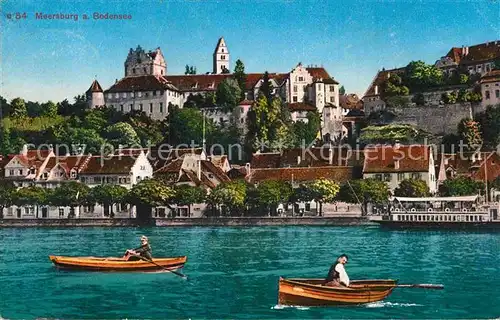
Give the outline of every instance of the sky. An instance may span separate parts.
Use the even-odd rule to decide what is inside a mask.
[[[288,72],[298,64],[323,66],[349,92],[362,96],[378,70],[404,66],[414,59],[432,63],[448,52],[450,48],[500,40],[500,0],[413,1],[409,0],[349,1],[333,0],[311,1],[269,0],[249,1],[172,0],[128,1],[88,1],[0,0],[0,95],[9,100],[19,96],[27,100],[43,102],[49,100],[57,102],[85,93],[95,77],[105,89],[124,76],[124,62],[130,48],[140,46],[149,51],[160,47],[167,61],[167,74],[183,74],[186,64],[197,66],[198,73],[212,72],[212,54],[219,37],[223,36],[230,52],[231,71],[237,58],[244,62],[246,72]],[[58,13],[78,15],[78,20],[37,20],[35,13],[53,14]],[[132,15],[130,20],[94,20],[94,12]],[[89,16],[88,20],[81,19],[83,14]],[[16,19],[16,13],[20,13],[21,19]]]

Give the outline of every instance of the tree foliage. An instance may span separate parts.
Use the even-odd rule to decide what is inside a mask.
[[[405,197],[426,197],[430,195],[429,187],[427,185],[425,181],[418,179],[404,179],[394,191],[394,196]]]
[[[156,179],[147,179],[141,181],[133,186],[129,192],[127,196],[127,202],[133,205],[152,208],[152,207],[163,206],[168,204],[175,196],[175,190],[162,182]]]
[[[108,184],[99,185],[92,188],[90,192],[89,197],[92,201],[101,205],[105,207],[111,207],[111,217],[114,217],[113,205],[120,203],[125,203],[128,194],[128,190],[124,187],[119,185]]]
[[[0,219],[4,218],[3,217],[3,209],[11,206],[15,203],[16,189],[12,182],[9,182],[0,180]]]
[[[328,179],[321,178],[309,184],[308,183],[306,187],[309,189],[313,199],[319,204],[319,209],[318,214],[322,216],[322,207],[323,203],[333,202],[336,196],[340,189],[339,185],[335,182]]]
[[[479,125],[480,131],[483,138],[485,147],[491,149],[496,149],[500,144],[500,104],[494,106],[488,106],[486,111],[479,113],[475,118]]]
[[[71,181],[67,182],[64,182],[58,187],[54,189],[48,197],[48,201],[51,205],[55,206],[66,207],[66,206],[74,208],[88,203],[90,188],[84,184],[80,183],[76,181]]]
[[[109,127],[106,131],[106,138],[114,145],[122,145],[130,147],[131,146],[140,146],[140,140],[136,132],[132,126],[128,123],[123,122],[119,122]]]
[[[189,217],[191,214],[191,204],[201,203],[205,201],[207,194],[206,190],[202,188],[188,185],[178,185],[174,187],[175,195],[172,201],[176,204],[180,206],[188,206],[189,210]]]
[[[240,100],[240,101],[244,99],[245,95],[246,87],[246,80],[245,67],[243,62],[239,59],[235,62],[235,66],[233,74],[234,79],[236,80],[241,91]]]
[[[458,196],[475,195],[484,189],[484,185],[482,182],[476,181],[468,177],[460,176],[453,179],[449,179],[444,181],[440,187],[440,191],[441,195],[446,196]]]
[[[224,112],[232,112],[239,102],[241,98],[242,92],[238,83],[236,80],[230,78],[226,78],[218,85],[216,93],[216,106],[221,107]]]
[[[263,206],[267,208],[268,212],[272,214],[276,214],[276,209],[279,204],[284,204],[288,203],[291,196],[293,192],[291,185],[287,182],[280,181],[274,180],[266,180],[258,185],[257,189],[258,197],[258,203]]]
[[[469,118],[466,118],[461,120],[458,126],[458,132],[461,140],[465,143],[469,150],[475,150],[481,146],[483,142],[479,125],[479,123]]]
[[[398,141],[402,143],[421,143],[426,138],[431,137],[431,134],[423,130],[410,125],[405,125],[393,124],[395,125],[375,126],[369,126],[361,130],[360,141],[363,144],[387,144],[385,143],[393,144]]]
[[[226,206],[230,212],[235,212],[242,211],[244,207],[246,201],[247,193],[247,188],[246,184],[242,181],[230,181],[232,182],[222,183],[215,187],[207,197],[207,203],[211,205],[214,209],[218,206]]]
[[[308,122],[298,121],[292,124],[292,128],[295,139],[294,147],[298,147],[307,146],[316,140],[319,132],[321,128],[321,118],[320,114],[316,111],[310,111],[307,115]]]
[[[14,118],[23,118],[27,116],[27,109],[26,104],[24,99],[17,97],[19,98],[14,98],[10,103],[10,116]]]
[[[386,183],[382,181],[370,178],[368,179],[352,180],[342,185],[338,193],[337,198],[340,201],[356,204],[359,203],[363,205],[365,213],[366,214],[368,202],[378,204],[386,203],[391,195],[391,193]]]

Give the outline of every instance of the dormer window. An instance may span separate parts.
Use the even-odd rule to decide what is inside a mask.
[[[70,177],[71,175],[71,178],[75,179],[77,175],[77,172],[75,170],[71,170]]]
[[[48,177],[48,173],[46,172],[44,172],[42,176],[43,179],[47,179]]]
[[[19,175],[23,176],[21,175],[23,175],[23,171],[21,168],[19,171]]]

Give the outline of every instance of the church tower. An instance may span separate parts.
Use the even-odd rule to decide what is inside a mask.
[[[230,73],[230,57],[229,52],[223,37],[219,39],[213,54],[213,73],[216,74],[226,73]]]
[[[103,89],[97,80],[94,80],[91,85],[89,89],[86,92],[86,98],[89,108],[94,108],[99,106],[103,106],[105,105]]]

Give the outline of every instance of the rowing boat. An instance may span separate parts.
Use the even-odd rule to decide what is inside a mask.
[[[63,269],[67,269],[93,271],[119,271],[123,272],[146,271],[176,270],[182,268],[187,261],[187,257],[185,256],[169,258],[155,258],[151,261],[155,264],[144,260],[132,261],[126,261],[121,258],[117,258],[113,257],[109,258],[91,257],[78,257],[56,256],[52,255],[48,258],[53,262],[56,267]]]
[[[288,279],[280,278],[279,283],[279,294],[278,303],[282,305],[307,306],[322,306],[351,305],[368,303],[382,300],[391,294],[397,284],[397,280],[359,280],[351,281],[349,287],[334,287],[324,286],[325,279],[298,279],[300,278]]]

